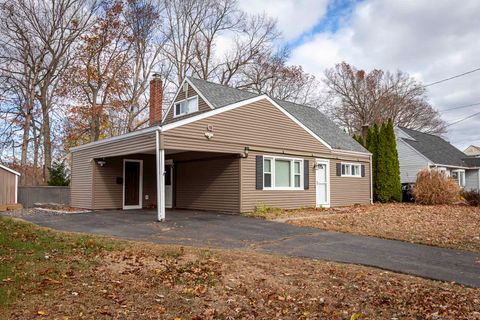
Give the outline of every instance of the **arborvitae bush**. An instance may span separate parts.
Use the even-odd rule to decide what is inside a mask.
[[[386,128],[386,135],[388,155],[388,169],[390,173],[389,176],[390,177],[389,182],[390,194],[391,200],[399,202],[403,201],[402,200],[402,189],[400,177],[400,171],[399,162],[394,129],[393,122],[391,119],[389,119]]]

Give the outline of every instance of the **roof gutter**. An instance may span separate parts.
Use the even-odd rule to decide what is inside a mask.
[[[112,137],[89,143],[75,147],[72,147],[70,150],[73,152],[86,149],[100,145],[116,141],[119,141],[126,140],[132,137],[139,136],[145,134],[151,133],[157,131],[162,126],[158,125],[149,128],[124,134],[122,135]]]
[[[327,154],[322,154],[306,152],[295,151],[283,150],[285,149],[266,148],[246,146],[245,149],[245,154],[247,154],[251,151],[255,152],[268,153],[278,154],[290,156],[306,157],[319,158],[324,158],[336,160],[355,161],[361,162],[365,162],[370,161],[370,157],[367,159],[363,158],[359,158],[352,160],[351,158],[347,158],[335,155],[335,153]]]
[[[462,166],[448,165],[434,163],[429,166],[440,167],[441,167],[461,169],[475,169],[479,167],[466,167]]]
[[[337,149],[332,149],[332,152],[344,154],[349,155],[349,154],[354,155],[372,156],[372,153],[367,151],[368,152],[353,151],[349,150]]]

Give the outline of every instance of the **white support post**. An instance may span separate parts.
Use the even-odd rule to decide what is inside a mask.
[[[165,189],[164,191],[165,185],[165,153],[164,149],[160,149],[159,132],[157,129],[156,134],[156,156],[157,190],[157,217],[158,221],[165,221]]]
[[[17,204],[18,202],[18,175],[15,175],[15,192],[14,197],[15,195],[15,202],[13,203]]]

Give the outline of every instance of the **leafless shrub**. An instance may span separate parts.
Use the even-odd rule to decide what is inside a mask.
[[[474,206],[480,206],[480,191],[476,190],[471,190],[469,191],[463,190],[460,195],[469,205]]]
[[[416,183],[412,191],[416,202],[420,204],[430,205],[445,204],[450,204],[455,202],[459,197],[460,188],[457,182],[447,176],[442,171],[425,169],[417,173]]]

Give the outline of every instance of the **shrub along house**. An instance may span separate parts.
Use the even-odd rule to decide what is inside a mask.
[[[296,208],[310,206],[340,206],[371,203],[371,154],[316,109],[232,88],[193,78],[186,78],[162,119],[162,81],[155,76],[150,84],[150,127],[126,134],[72,148],[71,200],[72,206],[97,210],[118,208],[127,209],[157,208],[158,220],[165,219],[165,208],[205,210],[234,213],[251,211],[261,204],[283,208]]]
[[[469,190],[480,190],[480,157],[470,156],[467,155],[440,137],[415,130],[399,127],[395,131],[400,168],[401,184],[411,184],[415,183],[417,173],[424,168],[434,168],[443,172],[457,181],[460,187]]]

